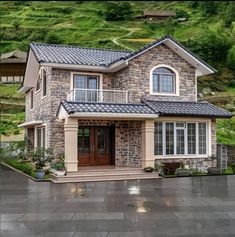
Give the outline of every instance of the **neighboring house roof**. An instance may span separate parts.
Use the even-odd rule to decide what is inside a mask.
[[[79,113],[85,112],[86,113],[119,113],[138,114],[157,114],[150,107],[143,103],[129,104],[108,103],[104,103],[86,102],[74,102],[62,100],[60,106],[63,106],[67,113],[70,114],[78,112]]]
[[[183,102],[163,101],[143,101],[149,106],[162,116],[184,116],[203,117],[207,117],[224,118],[228,118],[232,117],[232,113],[229,112],[221,108],[219,108],[207,102]]]
[[[19,50],[18,48],[17,50],[3,54],[1,54],[0,59],[0,63],[26,63],[27,53]]]
[[[84,48],[73,46],[63,45],[43,44],[35,43],[31,43],[30,46],[34,53],[36,58],[39,62],[50,63],[76,64],[81,65],[105,66],[107,66],[114,61],[119,60],[126,57],[130,52],[117,50],[98,49],[92,48]]]
[[[145,10],[143,13],[144,16],[151,16],[164,17],[175,16],[176,14],[176,12],[175,11],[159,10],[154,10],[156,11],[152,10]]]

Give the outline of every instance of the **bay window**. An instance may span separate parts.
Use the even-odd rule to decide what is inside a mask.
[[[207,131],[208,127],[206,122],[156,122],[155,124],[154,147],[155,147],[154,151],[155,155],[207,155],[208,134]]]

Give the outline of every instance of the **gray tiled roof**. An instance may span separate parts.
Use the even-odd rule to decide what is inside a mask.
[[[61,105],[65,108],[66,112],[69,114],[76,112],[100,113],[122,113],[141,114],[156,114],[150,107],[143,103],[135,104],[124,104],[104,103],[83,102],[81,102],[61,101]]]
[[[83,102],[66,101],[62,100],[60,106],[63,106],[68,114],[83,112],[90,113],[119,113],[142,114],[158,114],[161,116],[188,116],[197,117],[220,118],[228,118],[233,117],[231,113],[223,109],[217,107],[207,102],[181,102],[159,101],[152,101],[143,99],[143,103],[129,104],[107,103]]]
[[[74,64],[82,65],[103,66],[108,66],[111,64],[118,62],[122,60],[127,60],[137,55],[154,46],[163,43],[167,39],[171,40],[177,45],[187,51],[191,56],[195,58],[215,72],[217,71],[209,65],[194,54],[186,48],[181,44],[173,39],[171,36],[166,36],[154,41],[135,51],[130,51],[110,50],[106,49],[86,48],[79,47],[75,46],[63,45],[48,44],[36,43],[31,43],[30,46],[39,62],[51,63]]]
[[[231,113],[223,109],[217,107],[207,102],[181,102],[161,101],[145,101],[148,105],[149,106],[161,115],[164,116],[183,116],[204,117],[214,117],[221,118],[232,117]]]
[[[30,46],[39,62],[52,63],[74,64],[83,65],[103,66],[107,66],[113,62],[121,59],[126,57],[130,52],[125,51],[111,50],[103,49],[87,48],[75,47],[77,46],[59,45],[47,44],[31,43]]]

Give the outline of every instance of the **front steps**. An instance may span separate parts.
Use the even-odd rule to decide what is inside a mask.
[[[159,178],[159,177],[158,173],[154,172],[152,173],[148,173],[144,172],[144,170],[140,168],[119,167],[109,168],[103,168],[95,167],[93,168],[79,169],[79,171],[75,172],[69,172],[66,176],[62,176],[52,175],[51,181],[54,183],[59,183],[80,182],[101,181],[123,180],[131,180],[150,179],[154,179]]]

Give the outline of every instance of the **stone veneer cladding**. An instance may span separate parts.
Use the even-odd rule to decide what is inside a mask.
[[[130,102],[139,102],[142,95],[146,95],[148,99],[158,100],[181,101],[197,101],[195,75],[195,68],[193,67],[178,55],[171,50],[167,46],[161,45],[151,49],[137,57],[129,61],[129,66],[116,74],[116,79],[114,82],[114,87],[120,89],[129,90],[129,98]],[[174,68],[179,74],[179,96],[170,96],[150,95],[150,84],[149,86],[150,78],[150,70],[159,64],[163,64],[168,65]]]
[[[78,126],[110,126],[115,123],[115,166],[120,166],[141,167],[142,165],[142,150],[141,145],[142,147],[141,125],[141,121],[119,121],[111,120],[113,121],[107,120],[78,120]]]

